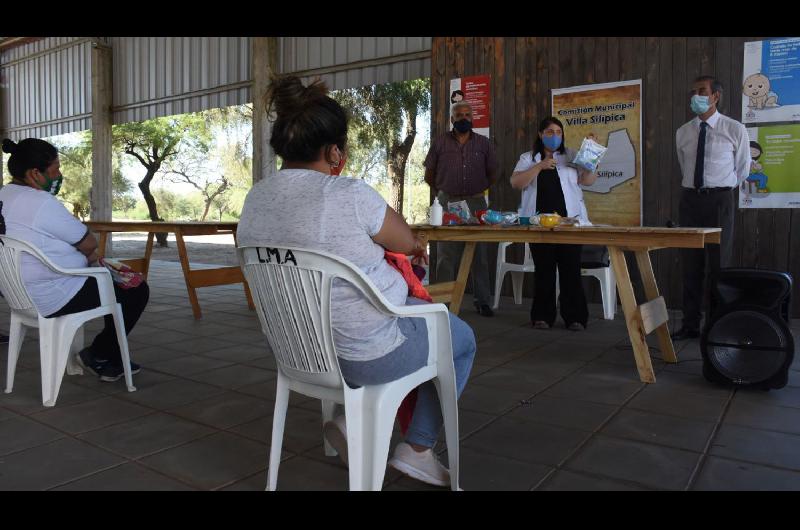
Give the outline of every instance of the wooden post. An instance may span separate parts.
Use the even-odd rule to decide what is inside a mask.
[[[92,42],[92,51],[92,187],[90,193],[90,219],[94,221],[112,221],[112,216],[112,91],[112,51],[110,47],[97,42]],[[111,234],[108,234],[108,247],[100,250],[107,255],[113,255]]]
[[[272,174],[276,171],[276,162],[275,155],[269,143],[271,132],[271,122],[267,116],[264,98],[271,76],[277,72],[278,66],[278,42],[277,37],[251,37],[252,49],[251,55],[253,83],[252,95],[253,103],[253,184]]]

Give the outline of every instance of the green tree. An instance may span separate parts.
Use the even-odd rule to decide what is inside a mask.
[[[61,171],[64,176],[64,180],[59,198],[70,205],[75,216],[85,220],[90,212],[90,192],[92,185],[92,144],[90,131],[84,131],[79,134],[79,141],[76,145],[68,143],[62,138],[54,138],[50,141],[58,148],[61,167]],[[113,208],[119,209],[134,202],[131,195],[132,185],[122,176],[120,159],[118,154],[113,164],[112,177],[112,192]]]
[[[351,116],[351,125],[349,138],[350,150],[348,157],[348,166],[364,170],[385,161],[390,184],[389,203],[395,210],[402,213],[404,200],[404,186],[407,163],[417,134],[416,121],[417,115],[430,109],[430,78],[409,81],[369,86],[338,91],[331,95],[347,109]],[[383,151],[382,156],[375,153],[376,147]]]
[[[115,126],[112,131],[114,144],[118,149],[137,160],[145,170],[144,174],[138,185],[147,206],[150,219],[155,222],[164,220],[159,214],[157,203],[150,189],[153,179],[162,168],[163,164],[182,152],[193,151],[201,154],[208,154],[212,140],[211,128],[208,118],[200,112],[174,116],[157,118],[141,122],[132,122]],[[167,233],[156,234],[159,246],[167,247]]]

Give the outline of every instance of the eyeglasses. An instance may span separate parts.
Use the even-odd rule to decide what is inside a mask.
[[[562,131],[560,130],[547,129],[543,131],[543,135],[548,137],[557,136],[562,136]]]

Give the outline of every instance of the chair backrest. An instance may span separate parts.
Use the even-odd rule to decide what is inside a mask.
[[[583,245],[581,253],[581,268],[594,268],[609,267],[610,264],[608,248],[607,246],[590,245]]]
[[[378,309],[390,314],[388,302],[370,280],[354,265],[346,260],[325,252],[269,244],[271,245],[242,247],[237,250],[241,268],[251,290],[260,323],[278,363],[286,375],[303,382],[334,388],[342,388],[343,382],[336,354],[331,325],[331,288],[334,279],[339,278],[352,284]]]
[[[0,289],[12,310],[23,311],[35,310],[33,303],[27,293],[21,275],[21,258],[24,251],[39,258],[41,251],[22,241],[0,234]]]

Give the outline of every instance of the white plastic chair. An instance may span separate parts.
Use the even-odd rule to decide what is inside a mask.
[[[78,375],[84,372],[74,358],[83,346],[83,325],[87,321],[110,314],[114,318],[123,364],[126,384],[129,392],[135,391],[130,370],[129,352],[121,306],[116,300],[110,272],[103,267],[94,267],[75,269],[62,269],[56,265],[37,248],[25,242],[0,234],[0,288],[11,309],[10,335],[8,350],[7,378],[5,393],[12,393],[17,362],[27,327],[39,328],[42,399],[44,406],[54,407],[59,392],[65,370],[70,375]],[[32,255],[53,271],[66,275],[94,277],[97,282],[101,305],[95,309],[58,317],[46,318],[38,313],[28,295],[21,277],[21,260],[23,252]]]
[[[529,245],[524,243],[525,255],[523,264],[510,263],[506,261],[506,251],[511,242],[500,242],[498,248],[495,289],[493,308],[497,309],[499,305],[500,295],[505,274],[511,271],[514,300],[517,305],[522,304],[522,288],[525,272],[535,272],[535,267]],[[617,300],[616,281],[610,261],[608,266],[585,268],[581,267],[581,275],[595,277],[600,282],[604,319],[613,321],[616,311]],[[556,271],[556,299],[559,292],[558,271]]]
[[[350,490],[380,490],[383,484],[394,420],[401,402],[410,391],[425,382],[433,381],[439,395],[444,421],[452,489],[457,491],[459,478],[458,414],[456,388],[448,310],[444,304],[397,306],[390,304],[375,286],[356,266],[341,258],[325,252],[277,247],[242,247],[237,250],[241,267],[252,293],[260,323],[277,361],[278,375],[267,483],[267,490],[276,490],[286,414],[290,390],[322,400],[322,424],[333,419],[336,404],[343,404],[346,418]],[[380,311],[391,316],[425,318],[429,340],[428,364],[416,372],[386,384],[351,388],[345,383],[340,370],[332,335],[330,302],[332,281],[337,278],[354,286]],[[333,457],[337,453],[324,439],[325,454]]]
[[[523,244],[525,256],[523,264],[510,263],[506,261],[506,250],[513,243],[509,242],[501,242],[498,246],[494,302],[493,303],[493,309],[497,309],[499,306],[500,295],[505,274],[511,271],[514,300],[517,305],[522,304],[522,285],[525,272],[535,272],[535,267],[528,244]]]

